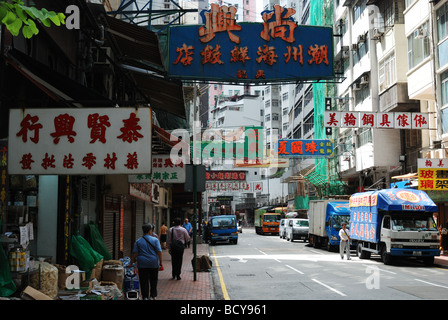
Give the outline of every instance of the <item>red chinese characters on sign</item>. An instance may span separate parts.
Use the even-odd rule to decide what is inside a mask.
[[[90,139],[85,143],[96,144],[94,143],[106,144],[106,130],[112,126],[108,115],[101,115],[98,113],[91,113],[82,118],[74,116],[68,113],[59,114],[46,121],[41,122],[38,116],[27,113],[23,117],[19,124],[19,129],[13,133],[25,144],[37,144],[44,139],[51,139],[55,145],[64,144],[63,136],[70,145],[75,143],[75,137],[79,137],[79,126],[77,130],[74,123],[78,122],[83,124],[83,130],[88,129],[87,135]],[[62,151],[59,160],[56,159],[57,153],[53,152],[42,153],[38,158],[31,152],[26,152],[19,156],[20,169],[30,171],[34,169],[33,165],[39,166],[45,171],[56,168],[61,168],[72,170],[75,168],[76,163],[90,170],[94,168],[98,162],[104,162],[99,164],[108,170],[115,170],[118,158],[115,152],[107,153],[107,156],[103,156],[99,159],[95,152],[88,152],[83,156],[78,155],[78,159],[70,152]],[[144,136],[141,132],[142,128],[139,123],[140,121],[135,112],[130,112],[127,118],[121,120],[122,124],[120,128],[121,134],[115,138],[119,140],[130,144],[143,138]],[[138,156],[137,152],[129,152],[124,160],[123,166],[130,170],[134,170],[139,168]],[[42,135],[42,131],[47,133]]]
[[[318,65],[322,63],[322,62],[326,64],[327,65],[329,65],[328,54],[328,47],[325,45],[320,46],[316,44],[314,46],[310,46],[308,50],[308,54],[311,58],[312,59],[308,60],[308,64],[312,64],[314,63]]]
[[[206,177],[205,175],[206,180],[215,181],[229,181],[238,180],[236,181],[246,180],[246,172],[244,171],[206,171]]]
[[[274,5],[274,12],[263,12],[262,16],[263,22],[263,30],[260,35],[263,40],[269,41],[271,37],[274,38],[280,38],[285,41],[291,43],[295,41],[294,34],[294,30],[297,26],[292,17],[296,11],[291,8],[284,8],[278,5]]]
[[[358,117],[357,113],[351,112],[342,112],[341,115],[341,126],[344,127],[357,127],[358,125]]]
[[[220,60],[221,56],[220,47],[221,49],[220,45],[216,45],[214,49],[211,45],[207,45],[200,53],[203,58],[202,60],[202,64],[208,64],[206,63],[215,64],[224,64],[224,62]]]
[[[17,136],[22,136],[22,140],[23,142],[27,142],[28,138],[28,131],[33,131],[34,133],[33,137],[29,138],[32,142],[37,143],[39,142],[39,131],[42,127],[42,126],[39,122],[38,124],[39,118],[36,116],[32,116],[28,113],[20,123],[21,129],[17,134]]]
[[[74,140],[73,136],[76,136],[77,134],[73,129],[75,118],[66,113],[67,114],[62,114],[54,118],[54,124],[55,132],[51,133],[51,136],[55,139],[52,141],[56,144],[58,144],[62,136],[67,136],[68,141],[73,144]]]
[[[231,32],[236,31],[240,31],[241,27],[236,22],[236,16],[237,8],[232,6],[220,6],[212,2],[210,12],[206,12],[204,15],[205,19],[205,26],[199,27],[199,36],[201,37],[200,41],[204,43],[211,41],[215,37],[217,32],[227,32],[230,40],[235,43],[240,44],[240,38],[236,35]]]
[[[106,129],[106,127],[110,127],[109,117],[107,115],[101,116],[100,117],[98,113],[93,113],[95,114],[90,114],[88,117],[88,122],[87,127],[92,130],[91,131],[90,135],[91,139],[90,143],[93,143],[97,141],[97,140],[103,143],[106,143],[105,135]]]
[[[256,59],[257,63],[261,63],[261,61],[271,66],[278,61],[275,59],[279,57],[278,56],[275,52],[275,47],[272,46],[270,47],[264,44],[263,48],[261,47],[258,48],[257,55],[260,56]]]
[[[123,141],[131,143],[134,141],[138,141],[139,138],[143,138],[143,135],[138,131],[141,130],[141,126],[139,124],[140,119],[138,118],[137,117],[135,113],[131,113],[129,119],[123,120],[124,126],[119,130],[123,133],[121,135],[116,138],[120,139],[124,140]]]
[[[242,62],[243,66],[244,65],[246,61],[251,59],[248,55],[248,47],[241,47],[235,46],[233,50],[231,52],[231,57],[230,62]]]
[[[374,113],[361,113],[360,116],[360,127],[367,127],[369,128],[376,127],[376,118]]]
[[[328,118],[325,119],[325,123],[326,127],[338,127],[339,125],[340,119],[339,121],[340,114],[337,112],[329,112],[325,114],[328,115]]]
[[[179,62],[183,65],[186,66],[191,65],[191,63],[193,59],[194,51],[193,53],[194,47],[192,46],[188,46],[184,43],[182,47],[178,48],[176,48],[176,52],[178,53],[178,57],[177,58],[173,63],[174,64],[178,64]]]

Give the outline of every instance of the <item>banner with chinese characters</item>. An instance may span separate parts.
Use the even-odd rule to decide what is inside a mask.
[[[296,10],[275,5],[273,10],[261,12],[263,23],[236,23],[236,17],[237,7],[212,4],[210,10],[201,11],[204,25],[184,26],[171,26],[169,30],[168,77],[186,79],[217,81],[260,82],[310,80],[334,79],[333,60],[333,29],[328,27],[299,25],[292,19]]]
[[[177,163],[173,163],[169,155],[153,155],[152,160],[152,169],[151,173],[146,174],[132,175],[128,175],[128,182],[133,183],[150,183],[154,182],[161,183],[185,183],[186,175],[185,171],[185,166],[181,160]]]
[[[329,128],[333,127],[350,128],[367,128],[390,129],[429,129],[429,115],[425,113],[401,112],[353,112],[349,111],[345,112],[341,111],[325,111],[325,117],[324,119],[325,127]]]
[[[420,158],[417,159],[418,171],[418,190],[448,190],[448,159],[434,159]]]
[[[8,170],[10,174],[60,174],[64,175],[93,174],[145,174],[151,172],[151,108],[80,108],[78,109],[11,109],[9,123],[9,139]]]
[[[206,182],[206,191],[213,192],[230,192],[249,193],[263,192],[263,182],[229,182],[219,181],[217,182]]]
[[[222,170],[218,171],[206,171],[205,175],[206,181],[245,181],[246,179],[246,171],[236,171],[230,170],[228,171]]]
[[[311,157],[329,157],[333,156],[334,146],[332,140],[308,139],[280,139],[278,142],[278,156],[286,157],[289,156],[294,157],[298,156]]]

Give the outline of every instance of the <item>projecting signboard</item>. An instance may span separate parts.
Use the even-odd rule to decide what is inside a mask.
[[[77,109],[10,109],[8,167],[9,174],[60,174],[64,175],[83,174],[130,174],[151,173],[151,112],[150,108],[81,108]]]
[[[325,111],[324,125],[328,128],[336,127],[349,128],[367,128],[390,129],[429,129],[429,115],[425,113],[401,112],[364,112],[342,111]]]
[[[180,160],[179,162],[174,163],[171,159],[170,155],[153,155],[152,160],[152,172],[147,174],[132,175],[128,175],[128,182],[133,183],[155,183],[153,182],[162,183],[185,183],[186,177],[186,171],[184,163]]]
[[[326,27],[297,25],[292,17],[296,10],[275,5],[273,11],[262,11],[263,23],[237,23],[235,17],[237,9],[233,7],[221,6],[211,3],[211,10],[201,12],[205,25],[183,26],[173,26],[169,28],[169,48],[168,77],[174,78],[209,81],[232,81],[258,83],[306,80],[322,80],[334,78],[333,61],[333,33],[332,28]]]
[[[448,159],[440,159],[421,158],[417,159],[418,169],[418,190],[433,190],[448,191]]]
[[[332,140],[310,139],[280,139],[278,142],[278,156],[285,157],[328,157],[333,156],[334,146]]]

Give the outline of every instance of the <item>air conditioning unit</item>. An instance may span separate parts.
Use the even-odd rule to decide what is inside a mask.
[[[361,77],[360,84],[368,84],[369,81],[368,76],[364,75],[366,76],[363,76]]]
[[[363,35],[359,35],[357,41],[359,43],[364,43],[366,40],[366,34],[361,34]]]
[[[426,30],[422,27],[417,28],[414,32],[414,38],[417,39],[423,39],[427,36],[426,34]]]
[[[355,83],[353,86],[353,90],[356,91],[361,90],[361,84],[359,83]]]
[[[374,28],[373,31],[373,38],[376,39],[382,38],[380,37],[384,34],[383,33],[379,28]]]
[[[358,45],[359,44],[355,43],[351,45],[351,50],[353,51],[357,51],[358,49]]]
[[[345,58],[349,58],[349,47],[347,46],[343,46],[342,49],[342,57]]]

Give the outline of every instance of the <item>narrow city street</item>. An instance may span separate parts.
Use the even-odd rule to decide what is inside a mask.
[[[448,298],[448,270],[438,266],[427,267],[417,260],[402,260],[388,266],[383,264],[378,256],[374,256],[369,260],[360,260],[352,250],[351,261],[341,260],[339,253],[314,248],[300,240],[291,242],[273,235],[257,235],[253,229],[244,228],[237,245],[221,243],[210,247],[210,257],[220,271],[212,273],[216,297],[234,300],[336,300],[340,299],[361,300],[419,300]]]

